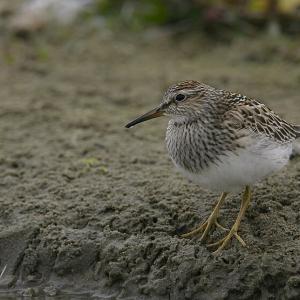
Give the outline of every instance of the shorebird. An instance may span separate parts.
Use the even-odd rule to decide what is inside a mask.
[[[261,102],[238,93],[217,89],[197,81],[183,81],[168,88],[159,106],[134,120],[125,126],[129,128],[144,121],[165,115],[170,118],[166,134],[166,146],[171,159],[177,168],[188,178],[206,189],[222,192],[221,196],[207,220],[197,228],[181,236],[185,238],[202,233],[200,241],[205,239],[213,226],[229,231],[225,237],[209,246],[218,248],[212,253],[219,254],[229,243],[234,236],[243,246],[247,245],[238,233],[239,226],[251,199],[251,187],[256,183],[282,168],[288,163],[292,150],[292,142],[300,136],[300,126],[291,124],[281,118]],[[228,194],[240,191],[244,188],[240,209],[234,225],[228,230],[218,223],[219,211]]]

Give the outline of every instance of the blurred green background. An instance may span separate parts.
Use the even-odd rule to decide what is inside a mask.
[[[136,30],[151,26],[181,26],[184,28],[190,28],[206,30],[228,27],[236,31],[247,31],[262,28],[271,21],[276,22],[278,26],[285,32],[297,32],[299,29],[299,16],[300,0],[213,0],[209,1],[199,0],[189,0],[185,1],[173,0],[119,0],[113,1],[105,0],[96,2],[95,6],[97,14],[107,16],[110,20]]]
[[[70,0],[66,1],[52,0],[29,0],[25,1],[17,0],[2,0],[0,4],[0,25],[2,29],[8,29],[20,33],[37,31],[46,27],[48,23],[56,24],[60,23],[67,24],[75,20],[79,22],[98,21],[98,25],[105,25],[115,29],[125,28],[134,31],[140,31],[150,27],[157,27],[172,28],[174,32],[192,30],[198,30],[206,32],[219,34],[226,30],[235,33],[253,34],[257,30],[262,30],[266,28],[273,34],[281,32],[292,34],[298,33],[300,29],[300,0],[188,0],[184,1],[176,0]]]

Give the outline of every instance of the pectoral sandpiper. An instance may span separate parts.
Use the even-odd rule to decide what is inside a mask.
[[[236,192],[245,187],[240,209],[235,223],[224,238],[207,246],[214,246],[218,248],[213,254],[217,254],[227,246],[233,236],[244,246],[246,245],[242,238],[237,234],[241,220],[250,202],[251,194],[250,186],[279,170],[287,164],[292,151],[292,142],[300,136],[300,126],[293,125],[283,120],[266,106],[258,101],[240,94],[214,88],[197,81],[184,81],[170,87],[166,92],[160,105],[126,125],[127,129],[141,122],[164,115],[170,117],[166,135],[166,143],[169,154],[176,167],[187,177],[206,189],[223,192],[221,196],[208,219],[196,229],[188,233],[182,235],[182,237],[189,237],[202,233],[200,240],[204,240],[213,226],[227,230],[217,222],[220,207],[229,193]]]

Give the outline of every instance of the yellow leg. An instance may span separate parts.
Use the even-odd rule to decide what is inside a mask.
[[[229,193],[222,193],[222,194],[215,207],[213,211],[207,220],[199,227],[192,231],[185,234],[181,235],[181,237],[186,238],[193,236],[199,233],[203,232],[202,237],[201,235],[200,241],[204,240],[207,235],[209,232],[213,224],[220,228],[224,230],[228,230],[227,229],[220,225],[217,221],[217,219],[219,215],[220,208],[226,198],[228,194]]]
[[[240,210],[236,220],[234,224],[229,232],[227,236],[224,237],[224,238],[217,242],[209,245],[207,246],[210,247],[219,246],[217,250],[212,253],[216,255],[220,253],[222,249],[224,249],[228,244],[233,236],[235,236],[243,246],[246,246],[246,244],[242,239],[237,233],[238,229],[239,229],[240,223],[250,202],[251,198],[251,193],[250,188],[251,187],[247,186],[246,187],[243,197]]]

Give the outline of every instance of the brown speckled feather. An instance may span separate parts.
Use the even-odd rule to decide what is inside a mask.
[[[239,94],[228,92],[224,92],[230,108],[225,115],[225,120],[228,120],[233,127],[243,129],[249,129],[255,133],[262,134],[280,143],[288,143],[294,140],[300,134],[297,131],[297,126],[292,125],[282,119],[265,105],[255,100]]]

